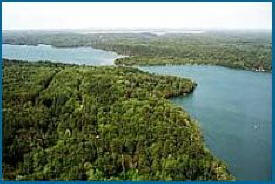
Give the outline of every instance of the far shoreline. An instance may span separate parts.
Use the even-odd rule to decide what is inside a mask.
[[[249,71],[254,72],[267,73],[271,73],[272,75],[272,70],[256,69],[243,68],[239,67],[235,67],[225,66],[222,64],[203,63],[197,62],[199,63],[188,63],[182,64],[178,63],[174,64],[156,63],[146,63],[148,64],[143,63],[135,65],[136,64],[117,64],[116,62],[117,60],[122,58],[131,59],[131,57],[143,57],[141,56],[130,56],[122,55],[114,51],[106,49],[105,50],[103,49],[94,48],[93,46],[89,45],[85,45],[65,46],[58,46],[51,44],[37,43],[39,44],[26,44],[2,43],[2,45],[12,45],[17,46],[15,45],[22,46],[22,45],[29,46],[40,46],[38,45],[51,46],[52,48],[59,49],[63,49],[86,48],[90,48],[98,51],[102,51],[109,52],[118,56],[118,57],[114,59],[112,65],[117,66],[140,67],[149,66],[177,66],[192,65],[197,66],[195,65],[202,66],[216,66],[223,67],[235,70]],[[4,58],[4,57],[1,59],[14,59],[12,58]],[[73,63],[77,65],[81,65],[83,64],[79,64]],[[92,65],[85,65],[88,66],[94,66]],[[97,66],[101,66],[102,65],[95,65]],[[53,60],[49,60],[50,61],[55,61]],[[102,66],[105,66],[104,63]],[[15,60],[19,60],[21,59],[17,59]],[[45,60],[45,61],[49,61],[47,60]],[[39,61],[41,60],[36,60]]]

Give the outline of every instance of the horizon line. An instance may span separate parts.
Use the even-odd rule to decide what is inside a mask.
[[[115,28],[107,27],[99,27],[97,28],[30,28],[26,28],[21,29],[23,28],[16,29],[18,28],[12,29],[2,29],[2,33],[4,31],[149,31],[175,31],[232,31],[258,31],[272,31],[272,28],[174,28],[154,27],[134,27],[130,28],[122,27],[113,27]]]

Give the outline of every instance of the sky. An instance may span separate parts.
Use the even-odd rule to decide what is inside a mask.
[[[155,28],[178,29],[265,29],[272,30],[272,2],[258,3],[193,3],[182,2],[180,3],[146,3],[142,2],[138,3],[134,2],[126,3],[109,3],[111,2],[100,3],[92,2],[88,3],[70,2],[72,3],[29,2],[2,2],[2,29],[7,30],[22,29],[26,30],[41,29],[124,29]]]

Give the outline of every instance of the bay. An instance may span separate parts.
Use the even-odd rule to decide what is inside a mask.
[[[163,75],[171,75],[191,78],[199,84],[192,94],[184,97],[177,97],[170,100],[177,105],[181,106],[187,111],[198,121],[207,146],[218,158],[226,162],[232,174],[239,180],[271,180],[272,117],[272,74],[239,70],[235,70],[223,67],[200,65],[187,65],[183,66],[161,66],[139,67],[142,70]]]
[[[96,49],[89,47],[64,48],[57,48],[49,45],[45,45],[41,44],[36,46],[32,45],[16,45],[2,44],[2,58],[13,59],[33,61],[44,60],[49,60],[53,62],[72,64],[87,65],[112,65],[115,59],[121,57],[123,57],[113,52]]]

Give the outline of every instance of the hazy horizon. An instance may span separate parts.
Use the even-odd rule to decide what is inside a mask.
[[[109,31],[107,32],[116,31],[147,31],[151,30],[158,31],[264,31],[268,32],[273,30],[271,29],[262,29],[258,28],[248,29],[243,28],[235,29],[224,28],[222,29],[215,28],[209,29],[188,28],[160,28],[162,27],[156,28],[148,28],[144,27],[138,28],[106,28],[102,27],[104,28],[67,28],[57,29],[53,28],[49,29],[4,29],[1,31],[81,31]]]
[[[176,3],[160,2],[156,3],[140,2],[125,3],[119,2],[115,3],[111,2],[100,3],[96,2],[84,3],[69,2],[71,3],[55,2],[40,2],[36,3],[30,2],[4,2],[2,12],[2,30],[80,30],[95,29],[100,30],[149,29],[175,29],[188,30],[192,29],[197,30],[272,30],[272,2],[258,3],[229,3],[225,2],[215,3],[192,3],[184,2]]]

